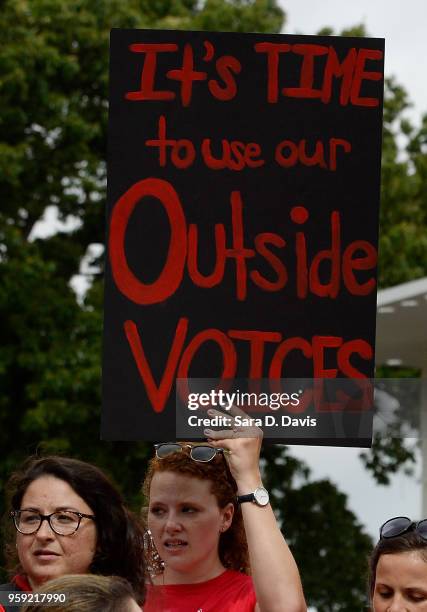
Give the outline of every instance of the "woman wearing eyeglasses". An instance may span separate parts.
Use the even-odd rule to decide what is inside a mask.
[[[268,498],[268,493],[262,486],[259,464],[261,441],[258,427],[245,432],[236,427],[231,431],[215,432],[207,430],[209,445],[172,443],[157,445],[156,456],[151,460],[143,487],[148,503],[147,523],[152,539],[152,547],[149,551],[148,565],[152,573],[153,586],[149,586],[143,612],[260,612],[301,612],[306,610],[299,574],[293,557],[279,529]],[[252,437],[233,437],[236,435],[251,435]]]
[[[405,517],[396,517],[387,521],[380,529],[380,539],[373,552],[370,561],[370,574],[369,583],[373,612],[427,612],[427,519],[416,523]]]
[[[80,574],[91,573],[105,575],[116,575],[127,579],[134,589],[139,601],[142,602],[145,590],[145,568],[143,556],[143,532],[138,522],[125,507],[119,493],[103,472],[94,466],[75,459],[51,456],[43,458],[30,458],[19,472],[15,473],[9,482],[10,516],[6,554],[8,564],[14,575],[11,583],[0,587],[2,591],[13,590],[30,591],[39,587],[49,580],[68,574]]]

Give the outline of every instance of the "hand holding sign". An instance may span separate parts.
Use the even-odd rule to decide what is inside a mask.
[[[262,487],[262,482],[259,466],[259,458],[262,440],[262,430],[255,426],[237,424],[248,422],[249,418],[241,409],[234,406],[228,411],[234,421],[233,429],[214,432],[207,429],[208,440],[212,446],[225,448],[231,452],[224,454],[237,485],[241,511],[251,564],[251,571],[257,595],[257,609],[265,610],[276,609],[278,604],[281,609],[297,612],[306,610],[298,569],[291,552],[279,528],[272,508],[268,501],[268,493]],[[253,493],[262,491],[264,503],[260,504],[246,499]],[[209,409],[208,414],[213,417],[221,414],[218,410]]]
[[[259,459],[263,435],[262,429],[252,424],[249,416],[242,410],[233,405],[226,415],[231,419],[231,428],[223,430],[215,431],[211,429],[205,429],[204,432],[208,439],[209,443],[216,447],[223,447],[231,452],[224,455],[229,465],[232,474],[238,486],[239,491],[243,491],[247,489],[255,488],[260,485],[261,479],[259,468]],[[211,417],[224,415],[220,411],[213,409],[209,409],[208,413]]]

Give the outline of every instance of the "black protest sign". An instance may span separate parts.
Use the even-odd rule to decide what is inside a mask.
[[[378,229],[384,43],[382,39],[134,30],[112,30],[111,38],[110,103],[104,341],[102,438],[120,440],[175,438],[175,379],[200,378],[247,379],[373,377],[376,303],[376,256]]]

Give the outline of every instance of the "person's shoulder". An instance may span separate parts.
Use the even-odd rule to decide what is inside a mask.
[[[6,583],[0,584],[0,592],[6,592],[11,593],[20,592],[21,590],[17,585],[15,582],[10,582]],[[8,605],[4,604],[4,606],[0,604],[0,612],[6,612],[11,609]],[[17,610],[17,607],[12,609]]]

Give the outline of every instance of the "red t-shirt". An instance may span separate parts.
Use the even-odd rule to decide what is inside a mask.
[[[146,601],[143,605],[143,612],[253,612],[256,604],[256,597],[251,577],[232,570],[227,570],[220,575],[206,582],[192,584],[162,585],[158,586],[148,585]]]

